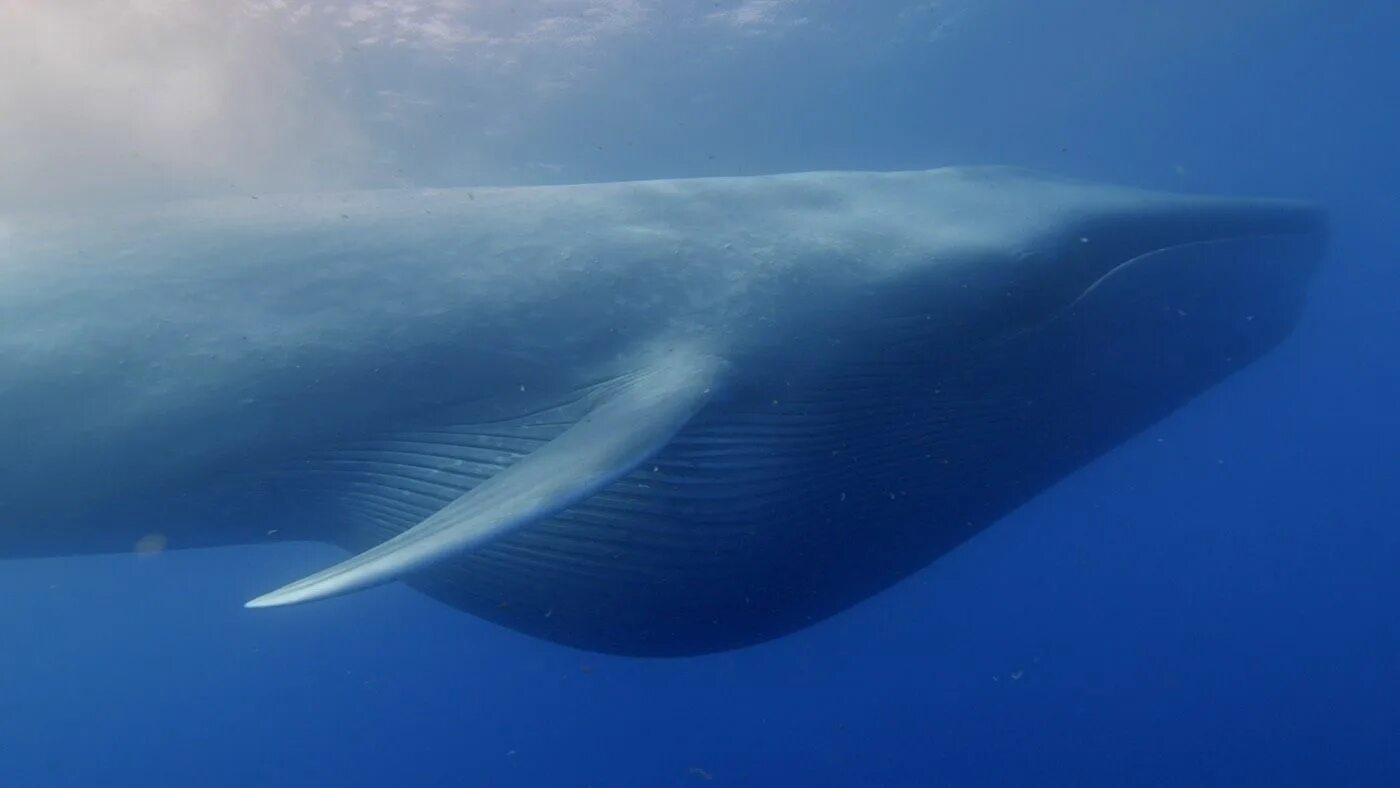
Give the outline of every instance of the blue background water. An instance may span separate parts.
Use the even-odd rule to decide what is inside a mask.
[[[272,614],[242,610],[238,602],[339,557],[330,547],[294,544],[134,556],[5,561],[0,573],[0,785],[599,785],[1391,785],[1400,783],[1400,572],[1399,311],[1400,7],[1393,2],[1049,0],[956,5],[822,2],[760,4],[768,28],[726,33],[675,22],[629,38],[592,66],[605,77],[553,98],[529,125],[476,150],[545,166],[488,173],[499,182],[566,181],[835,168],[908,168],[967,163],[1011,163],[1144,186],[1313,198],[1334,210],[1335,246],[1298,334],[1277,352],[1070,478],[912,579],[832,620],[765,646],[698,659],[643,661],[575,652],[490,626],[396,586]],[[453,182],[453,141],[478,132],[471,118],[448,111],[401,131],[396,167],[409,182]],[[383,78],[372,58],[354,66]],[[450,82],[450,66],[424,77]]]

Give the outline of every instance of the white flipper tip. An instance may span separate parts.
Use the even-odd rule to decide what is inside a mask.
[[[248,601],[243,606],[251,609],[281,606],[289,603],[277,601],[275,592],[263,595]]]
[[[279,590],[262,595],[246,602],[243,607],[251,609],[264,608],[284,606],[294,604],[300,600],[297,599],[279,589]]]
[[[359,587],[359,585],[345,582],[346,578],[336,571],[339,567],[334,568],[299,580],[257,597],[245,603],[244,607],[253,609],[286,606],[328,598]]]

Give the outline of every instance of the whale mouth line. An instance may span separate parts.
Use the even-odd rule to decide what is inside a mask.
[[[1056,317],[1066,311],[1071,310],[1107,283],[1138,265],[1164,255],[1234,243],[1302,240],[1319,234],[1317,232],[1300,230],[1293,232],[1280,232],[1264,234],[1241,234],[1186,242],[1168,245],[1135,255],[1114,266],[1094,280],[1072,300],[1056,313]]]
[[[1188,254],[1194,250],[1206,251],[1241,244],[1304,243],[1310,240],[1322,241],[1326,234],[1319,229],[1300,229],[1295,231],[1282,231],[1266,233],[1242,233],[1169,244],[1135,254],[1114,265],[1084,287],[1072,298],[1046,316],[1032,324],[1017,327],[977,345],[980,350],[995,347],[1043,330],[1063,320],[1106,288],[1110,287],[1157,261],[1171,259],[1173,255]],[[1223,265],[1244,265],[1240,260]]]

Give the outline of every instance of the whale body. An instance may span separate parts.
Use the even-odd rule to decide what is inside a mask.
[[[1293,329],[1327,240],[1323,212],[1298,202],[1173,195],[1066,180],[1008,168],[978,167],[912,172],[831,172],[526,188],[402,190],[229,198],[112,210],[102,215],[0,217],[0,429],[12,451],[0,470],[0,558],[296,540],[326,540],[351,550],[348,560],[251,600],[249,607],[280,607],[400,579],[450,605],[522,632],[584,649],[635,655],[689,655],[754,644],[815,623],[895,583],[1276,346]]]

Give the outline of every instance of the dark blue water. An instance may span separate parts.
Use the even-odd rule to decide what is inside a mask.
[[[270,614],[241,609],[241,601],[340,557],[331,547],[300,545],[0,563],[0,786],[338,786],[1391,785],[1400,784],[1400,408],[1400,46],[1400,6],[1381,0],[1213,3],[1056,0],[973,4],[936,35],[914,4],[773,3],[772,13],[809,19],[772,35],[664,25],[624,40],[592,86],[555,98],[533,127],[497,145],[521,161],[547,156],[575,180],[839,168],[900,168],[997,162],[1160,188],[1309,198],[1333,209],[1335,244],[1298,333],[1270,356],[1067,480],[905,583],[807,631],[756,648],[697,659],[649,661],[596,656],[528,639],[445,608],[399,586]],[[431,182],[432,145],[422,141],[406,175]],[[446,145],[451,125],[419,130]]]

